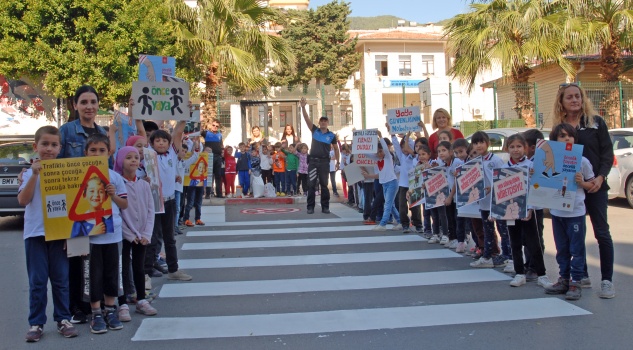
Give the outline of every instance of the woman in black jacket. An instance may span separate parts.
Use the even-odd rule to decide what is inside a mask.
[[[608,187],[606,180],[614,161],[613,145],[608,132],[608,128],[603,118],[597,115],[585,91],[576,83],[561,85],[558,91],[554,108],[554,125],[561,123],[567,123],[577,128],[577,138],[576,143],[583,145],[583,156],[590,161],[595,175],[592,188],[586,191],[585,206],[590,217],[595,236],[598,242],[600,258],[600,265],[602,277],[601,282],[601,290],[599,294],[600,298],[614,298],[615,290],[612,282],[614,261],[614,248],[607,220],[608,194]],[[591,283],[588,276],[586,262],[585,264],[585,277],[582,281],[583,287],[590,287]]]

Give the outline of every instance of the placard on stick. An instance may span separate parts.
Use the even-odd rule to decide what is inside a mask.
[[[416,106],[409,107],[399,108],[393,109],[389,109],[387,115],[387,121],[390,127],[391,134],[400,134],[410,132],[408,131],[415,132],[421,131],[421,127],[419,125],[421,118],[420,107]]]
[[[361,130],[353,130],[352,154],[374,154],[378,152],[378,138],[377,129],[365,129]]]
[[[138,82],[133,82],[132,93],[132,98],[134,102],[133,109],[133,113],[134,119],[165,120],[182,120],[189,121],[191,117],[189,105],[189,85],[185,82]]]

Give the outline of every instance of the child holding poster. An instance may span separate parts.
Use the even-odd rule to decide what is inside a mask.
[[[90,327],[92,333],[99,334],[107,332],[108,328],[112,330],[119,330],[124,327],[118,318],[116,305],[119,289],[119,244],[122,240],[122,221],[119,210],[128,208],[127,195],[127,190],[121,175],[109,169],[110,184],[106,187],[106,191],[112,200],[112,214],[114,231],[90,237],[90,300],[92,315]],[[93,134],[86,141],[85,156],[108,156],[110,149],[109,137],[101,134]],[[103,298],[105,315],[102,315],[101,304]]]
[[[537,129],[529,129],[522,133],[526,141],[527,145],[526,155],[530,161],[534,162],[534,156],[535,154],[537,141],[544,139],[543,133]],[[533,212],[536,218],[541,249],[544,253],[545,249],[543,234],[544,230],[544,212],[543,208],[534,206],[533,208]],[[536,279],[537,277],[534,271],[534,267],[529,257],[531,255],[528,248],[524,246],[525,263],[528,268],[526,272],[526,279],[528,282]]]
[[[391,215],[398,186],[398,181],[395,172],[393,158],[385,141],[380,131],[378,131],[379,141],[378,151],[377,154],[366,154],[369,158],[377,161],[378,174],[369,174],[364,168],[362,172],[365,178],[372,178],[377,179],[382,186],[384,198],[384,207],[382,217],[380,223],[373,228],[374,231],[385,231],[387,222],[388,222]],[[399,215],[394,215],[397,223],[391,230],[402,230]]]
[[[461,232],[457,232],[457,207],[454,198],[456,190],[455,180],[456,178],[456,168],[464,163],[460,159],[455,157],[452,145],[447,141],[440,141],[437,148],[438,157],[444,162],[444,166],[446,173],[450,192],[445,201],[445,211],[448,222],[448,235],[449,243],[445,246],[451,249],[457,249],[459,243],[464,244],[465,234],[462,227],[459,228]]]
[[[490,143],[488,135],[482,131],[477,131],[472,135],[471,140],[473,148],[477,155],[482,157],[486,197],[479,201],[481,215],[484,227],[484,249],[483,254],[477,261],[470,263],[470,267],[481,268],[501,267],[506,265],[506,260],[511,259],[511,254],[509,240],[506,223],[502,220],[496,220],[497,227],[502,240],[502,254],[493,258],[493,254],[496,243],[495,223],[489,219],[491,206],[492,169],[501,167],[505,164],[500,157],[488,151]]]
[[[33,147],[38,156],[29,169],[22,174],[22,181],[17,198],[20,205],[26,206],[24,216],[24,232],[23,236],[25,247],[27,271],[29,283],[29,329],[25,338],[27,342],[36,342],[40,340],[43,334],[43,326],[46,322],[47,285],[50,278],[53,299],[54,311],[54,319],[57,323],[57,331],[66,338],[76,337],[78,333],[77,329],[70,323],[71,315],[69,308],[69,263],[65,249],[65,240],[46,241],[45,237],[41,195],[39,181],[39,174],[42,167],[40,161],[55,159],[59,153],[61,147],[59,130],[53,126],[45,126],[38,129],[35,134],[35,142]]]
[[[575,180],[578,185],[572,211],[567,211],[556,209],[551,209],[553,231],[555,244],[557,249],[556,260],[559,266],[559,277],[557,283],[545,288],[546,294],[565,294],[566,300],[577,300],[581,298],[581,281],[584,276],[584,267],[586,259],[586,251],[585,242],[586,230],[585,190],[592,189],[594,175],[591,164],[587,158],[582,157],[581,164],[581,172],[576,174]],[[569,124],[563,123],[555,127],[550,134],[550,140],[574,144],[577,137],[576,129]]]
[[[405,234],[411,232],[409,215],[409,204],[407,198],[407,193],[409,190],[409,179],[408,174],[410,169],[414,168],[417,161],[412,155],[411,148],[409,147],[405,147],[405,143],[408,146],[410,139],[411,132],[408,132],[404,138],[399,142],[396,135],[392,135],[392,142],[396,156],[397,156],[400,162],[400,175],[398,181],[398,205],[399,217]],[[418,205],[417,210],[412,207],[412,216],[417,215],[417,221],[420,222],[420,209]],[[386,125],[388,131],[391,132],[388,122]]]
[[[552,285],[547,276],[544,263],[543,252],[540,247],[538,227],[536,217],[533,212],[533,207],[527,206],[527,217],[519,220],[515,220],[513,225],[508,225],[508,230],[510,238],[513,259],[512,260],[513,269],[516,273],[515,277],[510,283],[511,286],[518,287],[526,283],[525,265],[523,259],[523,245],[527,246],[530,256],[530,260],[534,263],[535,272],[538,276],[538,285],[545,287]],[[527,171],[532,168],[532,163],[526,156],[527,143],[524,137],[520,134],[516,134],[509,136],[506,140],[506,149],[509,153],[511,159],[506,163],[505,167],[510,168],[524,167]]]
[[[184,234],[178,227],[178,219],[180,218],[181,202],[185,202],[184,193],[185,172],[190,172],[190,168],[197,160],[198,162],[200,142],[196,142],[195,145],[192,141],[191,145],[196,147],[188,159],[185,159],[189,146],[183,142],[180,152],[178,154],[178,161],[176,182],[175,195],[175,209],[174,232],[177,234]],[[192,188],[191,191],[196,190]],[[201,162],[200,164],[205,164]]]
[[[150,305],[145,293],[144,264],[146,245],[150,243],[154,220],[154,210],[151,189],[147,182],[136,177],[136,173],[140,160],[140,155],[134,147],[126,146],[118,150],[115,165],[115,171],[123,177],[128,195],[128,208],[121,211],[123,240],[122,245],[122,277],[124,281],[129,280],[131,271],[137,299],[136,312],[141,314],[151,316],[158,312]],[[119,317],[121,321],[131,321],[125,294],[119,297]]]
[[[449,196],[451,200],[451,204],[455,207],[455,229],[458,243],[455,249],[457,253],[464,253],[466,246],[465,242],[466,238],[466,233],[470,225],[467,225],[467,218],[458,216],[457,205],[455,200],[457,192],[457,183],[456,179],[457,173],[457,168],[465,162],[468,156],[467,152],[469,145],[468,141],[465,139],[457,139],[452,145],[452,151],[455,158],[454,160],[455,164],[449,176],[453,176],[453,185],[451,189],[451,193]]]

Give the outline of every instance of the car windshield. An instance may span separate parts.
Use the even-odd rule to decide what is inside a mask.
[[[26,143],[20,143],[18,144],[8,144],[0,145],[0,165],[4,166],[11,165],[29,164],[35,152],[30,144]]]

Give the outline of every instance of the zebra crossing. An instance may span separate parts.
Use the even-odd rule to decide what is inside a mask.
[[[495,269],[470,269],[466,258],[436,244],[429,244],[422,237],[393,231],[373,232],[370,226],[362,226],[360,216],[341,205],[333,204],[330,209],[340,217],[263,221],[227,221],[222,207],[204,207],[203,218],[208,226],[188,232],[179,252],[179,266],[194,276],[193,282],[166,282],[160,289],[155,304],[175,303],[179,307],[150,318],[144,318],[131,341],[143,342],[181,340],[222,340],[224,348],[252,348],[252,337],[262,337],[257,344],[278,342],[281,337],[299,337],[303,348],[331,347],[329,337],[364,337],[381,334],[386,330],[418,330],[410,335],[413,343],[426,327],[448,326],[453,327],[513,327],[513,322],[557,320],[562,317],[589,316],[590,312],[560,298],[546,296],[535,284],[515,289],[508,286],[509,276]]]

